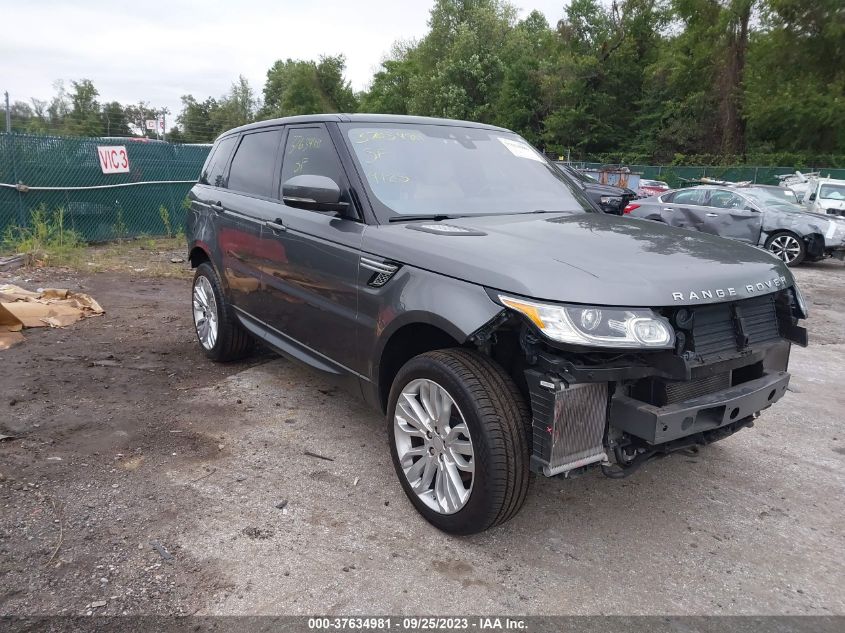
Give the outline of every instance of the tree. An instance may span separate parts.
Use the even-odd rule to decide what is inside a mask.
[[[411,80],[419,71],[417,67],[417,60],[414,52],[417,45],[415,42],[398,42],[393,45],[390,55],[383,60],[379,69],[375,74],[369,87],[360,97],[359,109],[363,112],[395,114],[409,114],[408,106],[412,96]]]
[[[264,107],[260,115],[267,118],[329,112],[354,112],[357,108],[357,101],[349,83],[344,77],[345,58],[342,54],[337,56],[320,56],[318,63],[311,60],[277,60],[268,72],[264,90]]]
[[[71,82],[73,91],[70,95],[71,110],[67,118],[67,125],[75,135],[86,136],[99,136],[103,134],[104,127],[99,104],[96,99],[100,94],[89,79]]]
[[[127,117],[122,105],[115,101],[103,105],[101,115],[102,121],[101,125],[103,132],[106,136],[127,136],[131,134]]]
[[[210,97],[202,102],[198,102],[193,95],[183,95],[181,99],[183,107],[181,113],[177,116],[176,121],[182,128],[183,142],[192,143],[212,142],[219,131],[212,124],[212,114],[218,107],[217,101]]]

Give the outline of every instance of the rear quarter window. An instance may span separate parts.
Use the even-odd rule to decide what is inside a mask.
[[[232,136],[223,139],[213,148],[211,153],[204,166],[199,181],[200,183],[217,187],[223,187],[225,171],[230,156],[238,137]]]

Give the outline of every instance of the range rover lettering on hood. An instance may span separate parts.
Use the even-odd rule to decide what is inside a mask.
[[[719,299],[738,295],[737,287],[728,287],[726,288],[704,289],[694,291],[672,292],[673,301],[686,301],[718,298]],[[774,290],[787,287],[788,283],[785,276],[780,276],[765,281],[744,285],[745,294],[752,294]]]

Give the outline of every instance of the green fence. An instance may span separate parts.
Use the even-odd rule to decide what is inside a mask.
[[[665,181],[673,188],[685,186],[690,181],[705,177],[720,180],[735,182],[749,181],[758,184],[766,184],[775,185],[779,184],[776,175],[789,174],[796,172],[796,167],[714,166],[663,166],[641,165],[625,165],[631,172],[641,174],[642,178]],[[802,172],[807,173],[818,171],[826,177],[845,179],[845,169],[815,167],[811,168],[802,168]],[[601,167],[601,163],[586,162],[575,164],[593,169]]]
[[[211,145],[180,145],[135,139],[70,138],[0,133],[0,237],[8,226],[26,226],[30,223],[33,211],[43,206],[49,213],[58,208],[64,209],[64,226],[80,233],[85,241],[94,242],[134,236],[175,234],[184,226],[185,212],[181,202],[198,176]],[[707,177],[724,180],[777,184],[776,175],[795,172],[795,167],[703,167],[628,165],[632,172],[639,173],[645,178],[667,181],[671,187],[683,186],[687,181]],[[126,149],[126,156],[114,154],[119,166],[125,166],[129,171],[118,173],[105,173],[98,148],[111,147],[106,154],[121,146]],[[826,176],[845,179],[845,169],[807,168],[807,172],[817,170]],[[581,163],[582,167],[600,167],[599,163]]]
[[[197,178],[210,149],[210,145],[173,145],[169,143],[131,139],[72,138],[0,133],[0,236],[10,226],[26,226],[30,223],[33,211],[42,206],[49,212],[60,208],[64,210],[64,226],[79,232],[86,241],[95,242],[133,236],[174,234],[184,227],[185,212],[182,203],[192,184]],[[102,157],[108,167],[113,157],[118,168],[129,169],[119,173],[104,173],[99,148],[104,148]],[[127,154],[120,153],[119,147],[125,148]]]

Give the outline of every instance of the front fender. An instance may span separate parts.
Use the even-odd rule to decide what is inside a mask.
[[[379,289],[362,284],[359,315],[362,320],[362,331],[371,333],[363,346],[363,352],[368,363],[367,373],[371,380],[377,380],[380,358],[390,338],[403,327],[414,324],[426,324],[440,329],[461,344],[473,333],[496,316],[504,308],[491,300],[484,288],[478,285],[410,266],[403,266],[383,288]]]

